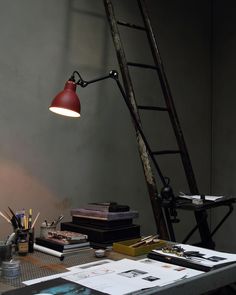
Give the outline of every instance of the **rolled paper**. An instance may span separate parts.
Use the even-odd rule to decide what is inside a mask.
[[[62,253],[58,251],[53,250],[46,247],[41,246],[34,243],[34,250],[36,250],[47,254],[57,257],[59,257],[61,261],[62,259],[63,261],[64,257],[63,253]]]

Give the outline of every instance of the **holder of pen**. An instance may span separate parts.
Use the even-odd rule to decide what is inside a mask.
[[[46,238],[44,239],[48,238],[48,233],[51,231],[55,231],[56,229],[56,224],[51,225],[49,224],[42,223],[42,225],[40,227],[40,238]]]
[[[3,261],[8,261],[12,259],[12,244],[6,244],[5,241],[0,241],[0,266]]]

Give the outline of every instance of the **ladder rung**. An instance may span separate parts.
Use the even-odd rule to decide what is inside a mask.
[[[152,69],[157,70],[158,68],[156,66],[152,65],[143,64],[141,63],[127,62],[127,65],[130,66],[139,67]]]
[[[128,27],[140,30],[144,30],[145,31],[146,30],[145,27],[144,27],[137,25],[121,21],[117,21],[117,24]]]
[[[182,152],[179,150],[164,150],[162,151],[155,151],[151,153],[154,155],[158,155],[173,154],[179,154]]]
[[[149,106],[138,105],[137,107],[138,109],[149,110],[166,111],[168,111],[168,108],[164,107]]]

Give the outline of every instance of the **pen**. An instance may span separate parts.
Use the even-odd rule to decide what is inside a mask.
[[[28,229],[28,217],[26,216],[24,216],[23,221],[24,229]]]
[[[32,225],[32,209],[29,209],[28,223],[28,228],[30,229]]]
[[[64,217],[63,215],[60,215],[57,220],[52,223],[56,226]]]

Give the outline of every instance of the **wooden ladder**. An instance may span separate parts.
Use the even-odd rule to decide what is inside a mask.
[[[140,117],[139,111],[165,112],[169,117],[175,136],[177,143],[178,149],[169,150],[153,151],[149,153],[137,129],[136,130],[138,147],[146,182],[158,232],[161,238],[175,241],[175,236],[173,228],[171,216],[173,216],[174,202],[171,203],[171,206],[163,206],[163,196],[166,192],[174,198],[173,193],[169,185],[168,180],[162,173],[156,160],[157,157],[169,154],[177,154],[181,159],[187,182],[189,187],[189,191],[192,195],[199,194],[198,188],[187,148],[177,114],[170,88],[165,72],[156,37],[155,37],[148,12],[147,6],[144,0],[136,0],[142,17],[142,25],[132,23],[125,21],[117,20],[115,14],[113,5],[111,0],[104,0],[104,4],[113,40],[126,94],[132,106],[138,121],[142,123]],[[165,106],[157,106],[141,105],[137,104],[135,93],[130,71],[131,66],[141,69],[139,70],[147,69],[156,73],[160,84],[164,100]],[[153,64],[135,63],[137,62],[127,61],[126,56],[119,29],[122,26],[134,31],[137,30],[142,31],[147,37],[147,41],[149,45],[153,59]],[[207,213],[205,209],[200,211],[194,211],[196,222],[200,235],[202,244],[210,248],[214,248],[214,243],[212,240],[207,218]],[[154,173],[151,166],[152,161],[154,163],[159,179],[155,179]],[[157,185],[158,181],[163,183],[159,193]]]

